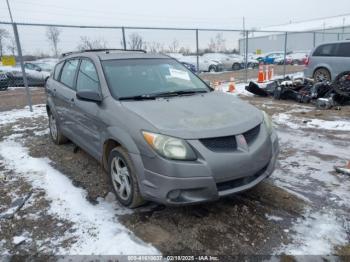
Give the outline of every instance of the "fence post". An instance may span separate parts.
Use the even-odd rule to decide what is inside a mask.
[[[283,71],[283,76],[285,79],[286,73],[286,63],[287,47],[287,40],[288,32],[285,32],[285,36],[284,49],[284,56]]]
[[[122,32],[123,42],[123,46],[124,50],[128,49],[126,47],[126,40],[125,33],[125,29],[126,28],[122,27]]]
[[[198,29],[196,29],[196,60],[197,68],[197,72],[199,72],[199,44],[198,33]]]
[[[30,111],[33,112],[31,95],[28,84],[26,73],[25,71],[23,58],[22,53],[19,36],[18,33],[17,25],[16,23],[12,23],[15,39],[17,47],[17,51],[20,62],[24,85],[25,86],[27,99]]]
[[[249,32],[248,30],[244,33],[246,34],[245,47],[245,81],[247,84],[248,80],[248,42],[249,36]]]

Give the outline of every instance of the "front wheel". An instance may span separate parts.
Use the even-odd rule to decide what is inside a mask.
[[[140,193],[138,183],[136,172],[131,159],[129,155],[126,150],[122,147],[116,147],[110,153],[108,162],[109,166],[109,174],[114,191],[119,202],[123,205],[130,208],[135,208],[141,205],[145,202]]]

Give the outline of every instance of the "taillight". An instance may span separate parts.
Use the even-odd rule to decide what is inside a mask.
[[[305,66],[308,66],[310,62],[310,57],[308,57],[310,56],[306,57],[305,61],[304,65],[305,63]]]

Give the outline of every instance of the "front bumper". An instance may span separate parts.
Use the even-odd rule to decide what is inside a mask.
[[[214,170],[222,170],[225,175],[219,178],[212,173],[213,168],[209,161],[200,160],[196,163],[181,161],[173,161],[162,159],[163,163],[156,162],[137,155],[132,156],[133,160],[136,164],[140,179],[139,184],[141,193],[145,199],[168,205],[176,205],[193,204],[210,201],[214,201],[222,197],[230,195],[250,189],[272,174],[274,170],[279,148],[278,139],[275,131],[268,139],[270,144],[271,154],[269,152],[269,158],[263,166],[259,166],[258,171],[249,167],[254,165],[251,161],[245,163],[240,158],[237,165],[243,162],[243,166],[239,166],[232,174],[230,164],[222,162],[218,159],[214,159],[218,166]],[[254,151],[249,154],[255,159],[265,152],[256,150],[259,155],[254,155]],[[163,169],[163,172],[158,171]]]

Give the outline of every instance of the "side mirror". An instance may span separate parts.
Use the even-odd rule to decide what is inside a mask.
[[[86,90],[81,90],[83,91],[78,91],[76,94],[76,96],[78,99],[87,101],[99,103],[102,102],[102,98],[100,93],[96,91]]]
[[[42,71],[42,69],[38,67],[34,69],[37,71],[40,72]]]

